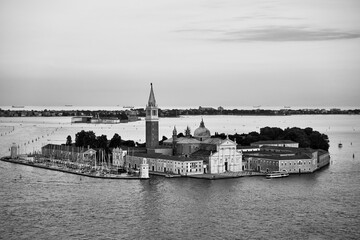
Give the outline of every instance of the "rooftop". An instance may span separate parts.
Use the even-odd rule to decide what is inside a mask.
[[[296,144],[296,142],[289,140],[265,140],[263,141],[258,141],[251,144]]]
[[[306,159],[310,159],[312,158],[308,155],[304,153],[290,155],[288,154],[270,154],[267,152],[259,152],[256,154],[248,154],[245,156],[250,157],[258,157],[263,159],[278,160],[289,160]]]
[[[132,153],[134,154],[129,154],[129,156],[141,157],[144,158],[153,158],[166,160],[183,161],[183,162],[188,161],[200,161],[200,159],[193,158],[189,157],[177,156],[166,155],[158,153]]]

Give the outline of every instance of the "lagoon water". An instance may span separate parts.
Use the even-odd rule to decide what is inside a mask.
[[[213,133],[246,133],[252,131],[259,131],[261,127],[269,126],[288,127],[310,127],[328,135],[330,140],[331,165],[313,174],[293,175],[284,179],[266,179],[262,177],[254,177],[212,181],[182,178],[172,179],[152,176],[150,180],[138,181],[126,180],[122,181],[91,179],[63,173],[0,162],[0,239],[200,239],[360,239],[360,233],[360,132],[360,116],[348,115],[297,115],[289,116],[203,116],[206,127]],[[22,153],[39,150],[42,145],[49,143],[63,144],[69,134],[74,139],[75,133],[81,130],[93,130],[97,135],[106,134],[109,140],[116,132],[124,138],[144,142],[144,121],[124,124],[104,125],[70,124],[70,117],[33,118],[0,118],[0,156],[8,155],[11,143],[16,142],[21,148]],[[160,135],[170,137],[174,126],[181,132],[188,126],[194,131],[201,121],[201,116],[184,116],[179,118],[166,118],[160,120]],[[343,144],[343,148],[338,148],[339,141]]]

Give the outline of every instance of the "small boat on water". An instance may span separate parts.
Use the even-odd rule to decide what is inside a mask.
[[[342,143],[339,143],[338,146],[340,148],[343,146]]]
[[[281,171],[283,172],[277,171],[276,172],[272,172],[266,175],[266,178],[280,178],[287,177],[290,175],[285,171]]]

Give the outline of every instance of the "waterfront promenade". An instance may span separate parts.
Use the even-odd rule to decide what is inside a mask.
[[[118,174],[98,174],[98,172],[94,172],[92,173],[84,171],[77,169],[73,169],[62,166],[39,163],[29,161],[22,159],[12,159],[8,157],[4,157],[0,159],[1,161],[33,167],[45,169],[52,171],[57,171],[86,177],[102,179],[116,179],[121,180],[119,179],[132,180],[141,180],[140,176],[136,175],[130,175],[126,173]],[[215,180],[224,179],[238,178],[242,177],[263,176],[267,173],[255,172],[251,171],[233,172],[227,172],[219,174],[206,174],[186,175],[172,174],[160,172],[149,171],[149,175],[160,176],[167,178],[174,178],[187,177],[197,179]]]

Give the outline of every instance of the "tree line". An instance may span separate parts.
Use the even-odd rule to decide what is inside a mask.
[[[252,143],[259,141],[272,140],[290,140],[299,143],[299,147],[303,148],[322,149],[328,152],[329,146],[329,140],[327,135],[314,130],[309,127],[303,129],[296,127],[289,128],[283,129],[276,127],[265,127],[260,129],[260,133],[255,131],[251,132],[247,134],[239,134],[229,135],[229,139],[230,139],[243,146],[248,146]],[[214,137],[220,137],[224,140],[227,136],[223,133],[219,134],[215,133]]]
[[[219,137],[225,140],[228,135],[230,140],[234,141],[238,144],[244,146],[248,146],[252,143],[259,141],[270,140],[290,140],[299,143],[300,148],[322,149],[328,152],[329,146],[329,140],[327,135],[314,130],[309,127],[303,129],[296,127],[283,129],[276,127],[267,127],[261,128],[259,132],[254,131],[247,134],[239,134],[227,135],[222,133],[220,134],[216,132],[212,137]],[[108,140],[106,135],[96,136],[93,131],[82,131],[75,134],[75,143],[72,143],[72,139],[70,135],[66,138],[66,145],[74,145],[77,147],[81,147],[99,148],[104,149],[107,153],[112,148],[120,147],[124,148],[129,147],[145,147],[145,143],[140,143],[129,140],[123,140],[119,134],[115,133],[113,137],[109,140]],[[167,139],[164,135],[159,142],[160,145]],[[177,137],[185,137],[184,133],[179,133]]]
[[[106,135],[104,135],[96,136],[94,132],[92,131],[85,131],[83,130],[75,134],[75,142],[73,143],[70,134],[66,139],[66,145],[70,145],[69,146],[73,145],[77,147],[81,147],[88,148],[86,147],[97,149],[104,149],[107,153],[111,148],[122,147],[135,147],[136,143],[134,141],[130,140],[123,140],[119,134],[115,133],[113,137],[109,140],[108,140]]]

